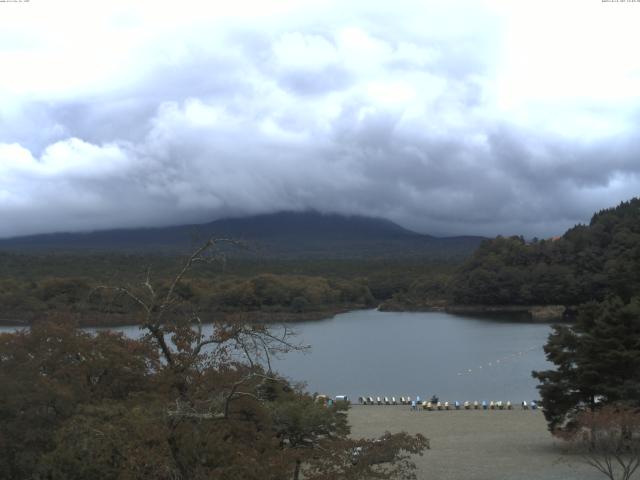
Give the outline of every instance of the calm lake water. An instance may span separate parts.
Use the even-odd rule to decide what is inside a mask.
[[[307,381],[308,390],[332,395],[345,394],[355,399],[359,396],[420,396],[424,398],[436,394],[443,400],[509,400],[516,402],[538,398],[535,381],[531,376],[531,371],[549,368],[542,348],[551,329],[548,324],[513,322],[488,318],[481,319],[457,316],[439,312],[417,313],[380,312],[376,310],[362,310],[341,314],[327,320],[287,324],[298,333],[298,341],[312,346],[309,353],[289,353],[274,361],[273,368],[294,381]],[[124,327],[117,329],[134,338],[140,334],[137,327]],[[2,327],[0,331],[10,331],[14,328]]]
[[[289,354],[276,363],[277,369],[293,379],[306,379],[310,390],[332,394],[346,394],[354,398],[361,396],[420,396],[424,398],[436,394],[443,400],[530,400],[539,397],[530,371],[549,368],[542,348],[550,331],[550,325],[530,323],[511,323],[497,320],[462,317],[436,312],[418,313],[381,312],[374,310],[349,312],[318,323],[302,323],[294,326],[303,342],[311,344],[313,350],[308,354]]]

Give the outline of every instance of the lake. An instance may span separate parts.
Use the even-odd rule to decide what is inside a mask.
[[[309,391],[332,395],[345,394],[355,399],[359,396],[420,396],[424,398],[436,394],[443,400],[509,400],[516,402],[538,398],[535,381],[531,376],[531,371],[550,368],[544,357],[543,346],[551,330],[548,324],[518,322],[509,322],[501,319],[465,317],[438,312],[382,312],[375,310],[360,310],[337,315],[327,320],[287,324],[298,333],[298,341],[312,346],[309,353],[293,352],[273,361],[274,369],[295,381],[307,381]],[[134,338],[139,335],[138,327],[117,328]],[[0,331],[11,331],[12,327],[1,327]]]
[[[293,379],[306,379],[310,390],[331,394],[346,394],[354,398],[361,396],[430,396],[435,394],[444,400],[504,400],[519,401],[537,398],[536,380],[531,377],[531,371],[550,368],[544,357],[543,346],[550,331],[550,325],[537,323],[514,323],[497,320],[462,317],[439,312],[417,313],[380,312],[375,310],[349,312],[324,321],[294,325],[302,341],[313,346],[310,354],[292,353],[275,362],[277,369]]]

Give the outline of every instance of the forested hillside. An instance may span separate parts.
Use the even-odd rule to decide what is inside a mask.
[[[205,318],[221,314],[247,314],[254,319],[286,321],[323,318],[344,310],[373,307],[394,295],[413,290],[414,285],[431,284],[443,277],[448,278],[459,263],[447,259],[440,262],[428,259],[306,259],[279,259],[267,260],[228,258],[198,265],[181,291]],[[44,315],[73,314],[82,325],[109,325],[133,323],[131,299],[110,294],[99,286],[128,285],[140,287],[148,273],[165,286],[175,273],[176,257],[167,255],[143,255],[116,253],[104,254],[28,254],[0,253],[0,322],[29,322]]]
[[[315,319],[325,317],[344,310],[371,307],[375,305],[375,301],[366,283],[360,279],[352,281],[311,276],[261,274],[250,277],[195,279],[184,282],[176,292],[179,298],[190,301],[190,308],[195,308],[208,319],[217,314],[257,314],[256,319],[263,320]],[[40,317],[73,313],[82,325],[107,325],[136,323],[136,318],[130,314],[136,302],[131,298],[105,288],[88,278],[76,277],[50,277],[39,279],[35,282],[0,279],[0,301],[2,318],[28,322]],[[143,281],[130,284],[134,291],[144,289]],[[160,281],[161,291],[169,290],[169,280]]]
[[[634,295],[640,294],[640,199],[635,198],[614,208],[603,210],[593,215],[589,225],[578,225],[569,230],[560,238],[527,242],[521,237],[498,238],[484,241],[471,258],[462,265],[449,285],[450,300],[457,304],[513,305],[548,304],[578,305],[591,300],[601,300],[608,294],[618,295],[626,302]]]

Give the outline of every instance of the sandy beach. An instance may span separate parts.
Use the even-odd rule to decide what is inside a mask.
[[[404,431],[423,434],[430,439],[431,448],[421,457],[415,457],[419,479],[438,480],[596,480],[605,478],[599,472],[584,463],[581,456],[567,453],[563,442],[552,437],[547,430],[543,414],[539,411],[515,409],[510,411],[505,410],[413,411],[407,406],[369,406],[353,405],[349,413],[349,419],[352,426],[352,436],[359,438],[375,437],[387,431],[394,433]]]

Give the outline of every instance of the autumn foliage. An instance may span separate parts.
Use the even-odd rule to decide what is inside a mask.
[[[217,319],[205,329],[197,311],[181,289],[186,275],[198,263],[206,260],[205,253],[216,246],[213,240],[189,257],[171,283],[160,288],[148,276],[135,288],[99,287],[126,298],[135,306],[142,336],[135,340],[107,331],[92,335],[78,328],[68,317],[35,323],[30,329],[0,336],[0,478],[23,479],[190,479],[304,479],[415,478],[411,454],[421,454],[428,442],[422,435],[387,434],[376,440],[350,440],[345,404],[324,405],[270,370],[269,356],[300,347],[286,328],[274,330],[263,324],[256,325],[238,318]]]

